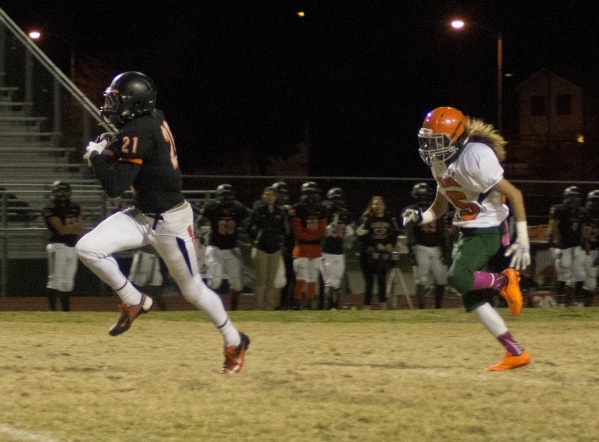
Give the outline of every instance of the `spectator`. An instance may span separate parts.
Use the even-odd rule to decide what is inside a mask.
[[[370,201],[359,222],[359,227],[355,230],[361,246],[360,262],[365,282],[364,309],[370,309],[374,288],[374,281],[376,276],[379,308],[386,309],[386,281],[389,270],[393,267],[392,252],[397,240],[398,235],[393,218],[387,209],[385,199],[380,196],[373,196]]]
[[[344,249],[347,248],[348,242],[352,240],[354,236],[354,229],[352,225],[352,215],[346,207],[344,190],[336,186],[328,191],[325,203],[327,210],[327,221],[326,234],[322,244],[322,252],[321,273],[323,277],[324,287],[324,296],[326,304],[325,308],[330,310],[339,308],[340,289],[346,266]]]
[[[149,244],[135,251],[132,262],[128,278],[141,292],[145,288],[149,288],[148,293],[154,300],[162,311],[167,311],[166,303],[163,296],[163,289],[167,272],[166,265],[154,248]]]
[[[288,228],[286,216],[282,209],[276,205],[276,191],[271,187],[266,187],[262,194],[261,202],[251,214],[248,226],[248,232],[253,244],[252,253],[255,275],[254,293],[255,297],[255,308],[259,310],[274,310],[279,302],[279,289],[275,285],[275,279],[279,270],[284,271],[284,264],[282,260],[281,244],[283,236]]]
[[[420,156],[430,168],[437,185],[436,196],[431,206],[423,211],[420,207],[406,210],[403,215],[405,227],[410,223],[427,224],[445,215],[450,202],[456,211],[452,223],[460,229],[457,253],[448,274],[449,283],[460,293],[463,304],[468,312],[474,311],[487,329],[505,349],[504,357],[498,364],[488,367],[489,371],[504,371],[527,365],[530,361],[530,356],[511,335],[503,319],[488,301],[488,293],[491,289],[499,292],[507,300],[511,315],[518,315],[522,307],[522,295],[519,283],[519,271],[527,268],[530,263],[529,239],[523,197],[521,191],[504,178],[500,162],[505,159],[505,140],[491,125],[477,119],[467,118],[457,109],[450,107],[439,107],[427,114],[418,135]],[[498,273],[485,270],[491,260],[501,249],[502,245],[508,246],[504,256],[511,256],[510,267]],[[505,233],[505,221],[509,214],[509,209],[502,201],[502,196],[506,197],[513,212],[517,234],[515,242],[509,246],[509,237]]]
[[[323,207],[320,198],[320,190],[315,182],[309,181],[302,184],[300,191],[300,201],[294,206],[295,216],[293,220],[293,231],[295,239],[295,244],[292,256],[295,275],[294,298],[295,307],[299,309],[308,308],[316,309],[316,289],[319,276],[321,252],[320,242],[326,233],[326,220]]]
[[[224,275],[227,274],[230,291],[230,310],[237,310],[240,296],[243,285],[241,275],[241,252],[237,244],[239,231],[249,216],[249,211],[243,204],[236,200],[232,186],[228,184],[220,184],[216,190],[216,200],[207,204],[203,211],[201,221],[210,223],[211,230],[209,244],[206,250],[206,264],[208,285],[215,290],[220,290]]]
[[[80,236],[85,233],[85,226],[82,219],[80,206],[76,203],[71,201],[71,188],[68,183],[61,181],[55,181],[52,185],[52,202],[43,209],[44,220],[50,232],[50,239],[46,248],[48,265],[47,295],[50,311],[56,311],[56,298],[59,297],[63,311],[70,311],[70,297],[73,291],[78,264],[78,258],[75,246]]]
[[[284,310],[288,310],[292,308],[292,303],[295,281],[295,273],[293,267],[293,261],[292,252],[295,245],[295,240],[291,226],[292,226],[295,212],[293,207],[289,202],[289,193],[287,183],[283,182],[275,182],[272,186],[276,193],[276,205],[283,211],[286,221],[286,231],[283,240],[281,249],[285,268],[286,285],[280,289],[280,309]]]
[[[445,263],[446,251],[446,236],[445,217],[441,217],[430,223],[419,225],[411,223],[406,226],[406,234],[410,255],[415,259],[414,276],[417,304],[420,309],[425,309],[425,293],[430,284],[430,278],[432,274],[433,289],[435,301],[435,308],[441,308],[444,293],[447,282],[447,267]],[[418,209],[425,210],[432,204],[432,193],[428,184],[423,182],[415,185],[412,190],[412,196],[417,203],[404,209]]]
[[[548,244],[554,257],[557,280],[557,289],[558,305],[572,306],[578,297],[582,296],[582,290],[585,278],[583,262],[584,254],[581,245],[582,238],[581,221],[583,214],[583,208],[581,204],[581,192],[577,186],[570,186],[564,190],[562,203],[554,205],[550,210],[548,232]]]

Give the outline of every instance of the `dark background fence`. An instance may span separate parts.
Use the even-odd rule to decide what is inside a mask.
[[[211,197],[214,190],[219,184],[230,183],[234,188],[238,200],[250,208],[259,197],[263,188],[278,181],[285,181],[289,186],[291,203],[298,202],[300,186],[307,181],[315,181],[320,187],[323,197],[331,187],[342,187],[345,191],[349,210],[358,218],[373,195],[381,195],[386,199],[389,210],[400,220],[401,208],[414,203],[410,193],[414,184],[424,181],[434,187],[434,182],[428,176],[418,179],[363,177],[273,177],[245,176],[184,176],[185,195],[190,201],[198,206]],[[18,250],[19,254],[9,253],[2,265],[2,270],[5,274],[5,296],[44,296],[46,276],[45,244],[48,236],[41,215],[35,221],[26,223],[8,223],[0,229],[0,252]],[[570,185],[579,185],[584,197],[590,190],[599,189],[599,182],[518,181],[514,183],[523,191],[526,206],[529,225],[543,225],[548,223],[548,217],[551,206],[561,202],[563,190]],[[91,229],[112,209],[98,210],[98,203],[114,204],[114,202],[101,197],[104,193],[98,188],[87,190],[83,188],[73,193],[73,200],[82,203],[85,214],[86,204],[90,204],[88,223]],[[88,269],[80,265],[76,281],[75,296],[87,296],[106,295],[111,294]],[[126,273],[131,263],[131,253],[124,252],[117,257]],[[42,197],[34,199],[33,210],[41,210]],[[355,251],[348,251],[348,261],[355,261]],[[129,199],[125,198],[122,203],[125,207]],[[6,191],[11,192],[10,186]]]

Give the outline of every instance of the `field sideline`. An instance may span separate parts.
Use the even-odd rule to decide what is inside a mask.
[[[599,354],[596,350],[599,324],[598,308],[526,309],[515,319],[504,309],[499,310],[516,338],[532,353],[532,365],[509,372],[485,372],[485,367],[501,360],[503,349],[472,316],[461,309],[372,311],[231,312],[233,321],[253,339],[242,374],[221,377],[222,347],[221,337],[201,312],[154,312],[139,318],[127,333],[114,339],[106,332],[118,314],[98,312],[0,312],[0,441],[225,441],[536,441],[595,441],[599,439]]]

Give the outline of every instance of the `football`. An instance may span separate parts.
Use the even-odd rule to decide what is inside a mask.
[[[112,167],[116,164],[119,158],[119,154],[118,153],[113,147],[111,142],[109,142],[109,143],[104,149],[101,154],[105,156],[105,160],[106,164]]]

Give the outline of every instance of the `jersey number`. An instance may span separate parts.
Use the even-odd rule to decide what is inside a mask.
[[[178,162],[175,144],[175,142],[169,127],[166,121],[163,121],[161,125],[161,131],[163,135],[164,139],[170,146],[170,158],[172,166],[174,170],[178,169]]]
[[[233,235],[235,232],[236,228],[236,224],[235,220],[228,220],[222,219],[224,220],[219,220],[218,225],[218,231],[219,235],[225,236],[226,235]]]
[[[463,192],[459,191],[447,191],[446,194],[451,200],[454,206],[459,209],[459,214],[460,218],[464,221],[469,221],[475,219],[479,215],[480,209],[478,205],[472,202],[465,202],[466,196]]]
[[[319,219],[317,218],[307,218],[305,222],[306,226],[306,230],[318,230],[319,228]]]

